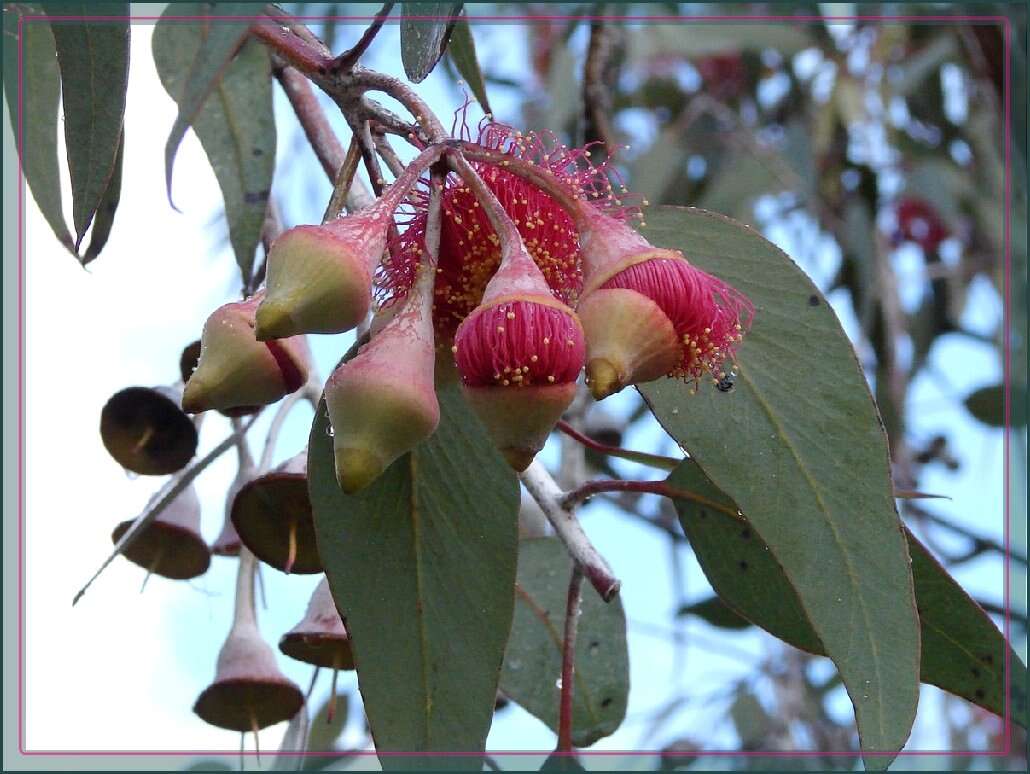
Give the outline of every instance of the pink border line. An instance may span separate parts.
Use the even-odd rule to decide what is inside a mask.
[[[1004,43],[1004,285],[1002,318],[1005,334],[1003,365],[1004,381],[1004,606],[1004,637],[1006,645],[1010,642],[1010,496],[1011,350],[1011,21],[1004,15],[927,15],[909,14],[887,15],[735,15],[717,14],[690,16],[656,15],[563,15],[529,14],[503,16],[466,13],[470,22],[512,23],[563,20],[692,24],[718,22],[797,22],[820,23],[859,22],[973,22],[983,24],[1001,24]],[[177,755],[259,755],[254,750],[29,750],[25,748],[24,620],[25,572],[24,542],[25,500],[25,345],[25,176],[22,169],[22,148],[24,144],[24,24],[32,19],[61,22],[158,22],[161,15],[20,15],[18,21],[18,216],[18,453],[18,748],[22,755],[88,756]],[[883,756],[970,755],[1003,756],[1010,754],[1012,729],[1010,672],[1011,647],[1004,648],[1004,747],[999,750],[818,751],[700,750],[693,754],[750,758],[786,758]],[[337,752],[289,752],[300,756],[373,755],[395,758],[406,756],[465,758],[482,755],[595,755],[604,758],[619,755],[662,755],[662,750],[580,750],[570,753],[556,753],[552,750],[500,750],[440,752],[416,752],[361,750]],[[367,15],[301,15],[294,18],[306,22],[371,22],[375,16]],[[269,16],[181,16],[173,21],[270,21]],[[411,21],[442,21],[446,16],[407,16]]]

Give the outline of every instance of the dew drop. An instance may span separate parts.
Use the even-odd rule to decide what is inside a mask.
[[[328,437],[333,438],[335,434],[332,426],[328,425],[325,432]]]
[[[514,659],[509,662],[509,669],[512,671],[517,671],[521,670],[522,665],[521,661],[517,659]]]
[[[593,656],[597,655],[599,653],[600,647],[599,643],[593,641],[589,646],[588,651],[588,655]]]
[[[671,410],[671,414],[674,415],[678,415],[679,411],[679,409],[678,408],[674,408]]]
[[[135,480],[139,477],[137,473],[128,469],[123,469],[127,479],[130,480]]]
[[[560,690],[561,690],[563,683],[562,679],[559,675],[555,683],[555,687]]]

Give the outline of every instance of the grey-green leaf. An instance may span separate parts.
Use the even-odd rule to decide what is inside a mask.
[[[753,327],[740,352],[740,371],[733,393],[723,393],[705,384],[696,396],[680,381],[666,378],[640,387],[660,423],[696,460],[714,484],[737,503],[780,562],[828,655],[836,664],[854,705],[863,751],[896,752],[907,742],[918,699],[920,640],[908,551],[893,499],[886,437],[853,348],[819,290],[787,256],[752,230],[728,218],[700,210],[666,207],[648,214],[646,234],[657,246],[681,249],[690,261],[733,285],[751,298],[757,308]],[[883,768],[890,764],[890,755],[867,756],[866,767]]]
[[[825,651],[799,603],[796,592],[773,553],[745,518],[736,516],[736,506],[710,482],[691,459],[686,461],[667,479],[674,488],[703,497],[705,503],[680,497],[674,500],[684,531],[708,580],[728,608],[786,642],[808,652],[825,655]],[[920,678],[1003,717],[1005,683],[1003,666],[1009,658],[1013,719],[1022,725],[1026,725],[1026,669],[990,619],[915,537],[906,529],[922,635]]]
[[[96,212],[88,248],[81,258],[82,265],[86,265],[96,258],[107,243],[113,226],[114,218],[120,199],[124,150],[124,131],[120,140],[113,173]]]
[[[515,617],[501,675],[501,691],[557,733],[560,689],[556,682],[561,675],[564,619],[571,562],[561,543],[556,538],[539,538],[520,541]],[[614,732],[625,717],[629,689],[625,615],[619,598],[605,604],[592,589],[584,589],[577,637],[573,702],[572,741],[578,747],[585,747]]]
[[[464,15],[455,23],[447,51],[457,70],[466,82],[485,113],[492,113],[488,100],[485,84],[478,60],[474,40],[469,23]]]
[[[179,105],[179,115],[165,150],[169,185],[175,152],[187,127],[192,125],[212,166],[222,192],[232,247],[245,282],[249,280],[265,217],[275,164],[276,132],[272,106],[271,63],[266,49],[253,39],[239,46],[247,30],[243,22],[173,21],[175,15],[204,14],[208,6],[200,4],[172,5],[154,30],[153,55],[163,86]]]
[[[334,598],[344,616],[352,640],[360,689],[378,751],[482,751],[492,718],[500,670],[513,615],[517,549],[517,518],[520,502],[517,480],[465,402],[456,383],[438,389],[442,420],[434,436],[390,466],[372,486],[355,496],[344,495],[335,480],[333,447],[324,400],[319,407],[309,441],[309,484],[319,545]],[[421,760],[383,755],[380,760],[385,769],[441,766],[441,758]],[[446,761],[446,767],[479,770],[483,760],[473,755]]]
[[[751,626],[751,622],[744,618],[723,602],[719,596],[710,596],[695,603],[685,606],[676,613],[681,616],[695,616],[718,628],[733,629],[745,629]]]
[[[57,143],[58,109],[60,98],[60,77],[53,34],[49,23],[38,4],[8,5],[4,9],[4,89],[15,136],[18,140],[23,172],[32,195],[45,219],[61,243],[74,253],[74,246],[63,215]],[[18,33],[22,36],[22,85],[18,84]],[[19,89],[22,113],[20,122],[18,113]]]
[[[401,58],[405,73],[410,81],[418,83],[425,79],[433,69],[445,51],[458,15],[462,7],[463,3],[435,3],[405,2],[403,6],[400,28]]]
[[[1004,385],[999,384],[980,388],[974,391],[966,397],[964,403],[967,409],[977,420],[991,427],[1006,427],[1006,421],[1004,410]],[[1010,415],[1008,419],[1009,427],[1022,427],[1026,425],[1026,396],[1024,392],[1013,388],[1010,392]]]
[[[73,219],[76,251],[90,225],[113,176],[123,126],[129,64],[129,44],[128,3],[64,3],[55,16],[98,16],[127,17],[120,21],[57,21],[51,23],[61,75],[65,125],[65,138],[73,201]]]

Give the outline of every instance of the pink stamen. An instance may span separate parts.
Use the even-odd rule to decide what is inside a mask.
[[[734,360],[737,348],[753,317],[754,307],[748,298],[726,283],[698,269],[685,260],[656,258],[633,265],[620,272],[603,284],[602,288],[623,288],[633,290],[651,299],[670,319],[683,346],[682,359],[671,375],[693,380],[700,379],[706,372],[717,378],[723,374],[726,362]]]
[[[524,387],[534,385],[563,384],[575,381],[584,364],[585,342],[581,328],[568,312],[550,305],[526,300],[518,300],[498,304],[478,311],[470,316],[458,332],[455,341],[455,360],[466,386]]]

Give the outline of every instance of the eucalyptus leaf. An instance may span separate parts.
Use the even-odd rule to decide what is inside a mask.
[[[854,705],[863,751],[896,752],[906,743],[918,700],[920,637],[907,547],[894,503],[886,437],[855,354],[836,317],[816,287],[787,256],[748,227],[721,216],[695,209],[664,207],[648,214],[646,236],[657,246],[680,249],[691,262],[726,281],[750,297],[756,309],[753,327],[741,349],[735,390],[726,394],[705,383],[696,395],[680,380],[662,379],[639,388],[661,424],[698,463],[713,483],[741,508],[783,568],[811,624],[840,673]],[[891,762],[888,754],[866,757],[868,768],[884,768]]]
[[[192,126],[212,166],[222,192],[232,246],[245,283],[249,281],[265,218],[275,164],[276,134],[272,105],[271,66],[267,49],[254,39],[242,44],[247,29],[244,22],[200,21],[174,21],[175,15],[204,15],[208,7],[202,4],[172,5],[155,27],[152,44],[154,60],[164,88],[179,103],[179,115],[166,147],[167,181],[170,185],[172,159],[187,127]]]
[[[999,384],[979,388],[967,396],[964,401],[965,406],[972,416],[982,423],[991,427],[1001,428],[1006,426],[1004,411],[1004,400],[1005,394],[1004,385]],[[1022,427],[1026,425],[1026,395],[1021,391],[1010,389],[1010,405],[1009,427]]]
[[[75,248],[63,215],[57,142],[60,77],[53,34],[50,25],[39,4],[10,4],[4,10],[4,88],[14,135],[17,139],[23,173],[29,188],[43,216],[60,242],[73,253]],[[21,68],[18,61],[20,33],[21,37]],[[19,71],[23,80],[19,86]],[[19,121],[19,103],[22,107]]]
[[[706,478],[694,461],[687,460],[667,479],[672,487],[702,497],[705,503],[683,497],[674,500],[683,527],[703,571],[724,604],[742,618],[755,624],[788,643],[810,653],[825,655],[825,651],[799,603],[797,593],[777,559],[744,516],[737,516],[736,506]],[[986,614],[907,528],[905,532],[910,554],[922,635],[920,678],[1003,717],[1005,688],[1003,664],[1009,659],[1013,720],[1026,727],[1026,669]]]
[[[91,233],[89,245],[81,260],[82,264],[86,265],[96,258],[107,243],[113,226],[114,218],[120,200],[124,151],[124,133],[120,140],[113,173],[96,212]]]
[[[324,559],[331,590],[350,633],[364,705],[378,751],[420,752],[483,751],[493,713],[501,666],[513,616],[520,495],[515,476],[463,399],[457,383],[438,388],[442,419],[434,435],[388,468],[376,482],[355,496],[344,495],[335,478],[333,446],[324,399],[318,408],[309,441],[308,478],[320,556]],[[423,759],[380,755],[384,769],[406,769],[412,766],[479,770],[483,761],[477,756]]]
[[[454,25],[449,46],[447,51],[457,70],[466,82],[485,113],[491,113],[485,84],[478,60],[474,40],[468,20],[463,15]]]
[[[107,190],[114,171],[123,127],[129,64],[129,3],[103,2],[99,3],[67,3],[47,14],[53,16],[98,16],[125,17],[121,20],[58,21],[51,22],[61,76],[61,89],[64,111],[66,148],[73,200],[73,223],[77,250]]]
[[[501,676],[501,689],[504,694],[557,732],[563,647],[563,632],[568,586],[572,565],[566,550],[556,538],[534,538],[520,541],[515,615]],[[573,701],[572,740],[576,747],[585,747],[614,732],[625,717],[629,689],[625,615],[619,597],[607,604],[590,588],[584,588],[577,636]]]
[[[426,78],[443,55],[463,4],[454,2],[442,3],[404,2],[400,26],[400,36],[401,58],[405,73],[410,81],[418,83]]]

